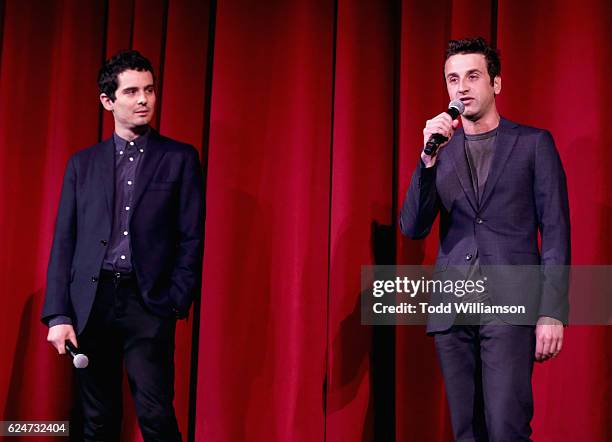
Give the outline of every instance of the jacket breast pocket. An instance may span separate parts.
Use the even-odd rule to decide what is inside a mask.
[[[539,254],[532,252],[511,252],[511,261],[512,259],[511,265],[540,265],[540,258]]]
[[[175,187],[176,183],[175,181],[162,181],[164,182],[151,181],[148,186],[146,190],[157,191],[169,191],[173,189]]]
[[[446,271],[448,264],[449,258],[447,257],[439,257],[436,261],[434,269],[433,274],[441,273],[445,271]]]

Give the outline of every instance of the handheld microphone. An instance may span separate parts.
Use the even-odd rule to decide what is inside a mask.
[[[448,138],[440,134],[432,134],[427,142],[424,150],[425,154],[431,156],[435,155],[439,146],[448,140]],[[465,106],[462,101],[458,100],[454,100],[449,103],[448,108],[446,111],[451,117],[454,120],[465,111]]]
[[[87,356],[79,352],[79,351],[68,339],[65,343],[65,347],[67,351],[71,356],[73,360],[73,365],[77,368],[87,368],[89,361]]]

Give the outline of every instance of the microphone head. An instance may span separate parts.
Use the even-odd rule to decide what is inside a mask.
[[[89,361],[87,356],[83,354],[76,354],[73,359],[73,365],[77,368],[86,368],[88,365]]]
[[[455,99],[451,101],[448,106],[449,110],[451,109],[455,109],[458,113],[458,115],[462,115],[465,111],[465,107],[464,103],[460,100]]]

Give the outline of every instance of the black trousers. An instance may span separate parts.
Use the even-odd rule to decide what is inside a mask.
[[[492,442],[519,441],[530,441],[532,430],[530,424],[533,414],[533,402],[531,380],[534,361],[535,343],[534,326],[517,326],[504,324],[498,320],[482,325],[454,325],[451,329],[434,335],[436,349],[444,378],[454,436],[456,441],[488,441]]]
[[[79,347],[89,358],[89,366],[84,369],[76,369],[84,424],[83,435],[85,441],[119,441],[122,415],[122,380],[124,363],[127,372],[129,384],[144,441],[181,441],[173,406],[174,388],[174,343],[176,319],[158,317],[147,310],[138,291],[135,279],[117,279],[103,271],[89,320],[82,334],[78,337]]]

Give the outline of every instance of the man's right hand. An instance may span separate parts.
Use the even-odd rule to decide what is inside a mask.
[[[424,140],[423,145],[424,147],[432,135],[437,133],[445,136],[448,140],[448,141],[440,145],[438,151],[448,143],[452,137],[459,123],[459,119],[453,120],[448,113],[444,112],[429,120],[427,120],[425,128],[423,130]],[[432,167],[435,165],[437,154],[433,156],[428,155],[423,151],[421,154],[421,159],[427,168]]]
[[[78,348],[76,337],[73,326],[69,324],[60,324],[49,328],[48,336],[47,337],[47,341],[53,345],[57,350],[59,354],[66,354],[65,345],[65,341],[67,340],[71,341],[74,346]]]

